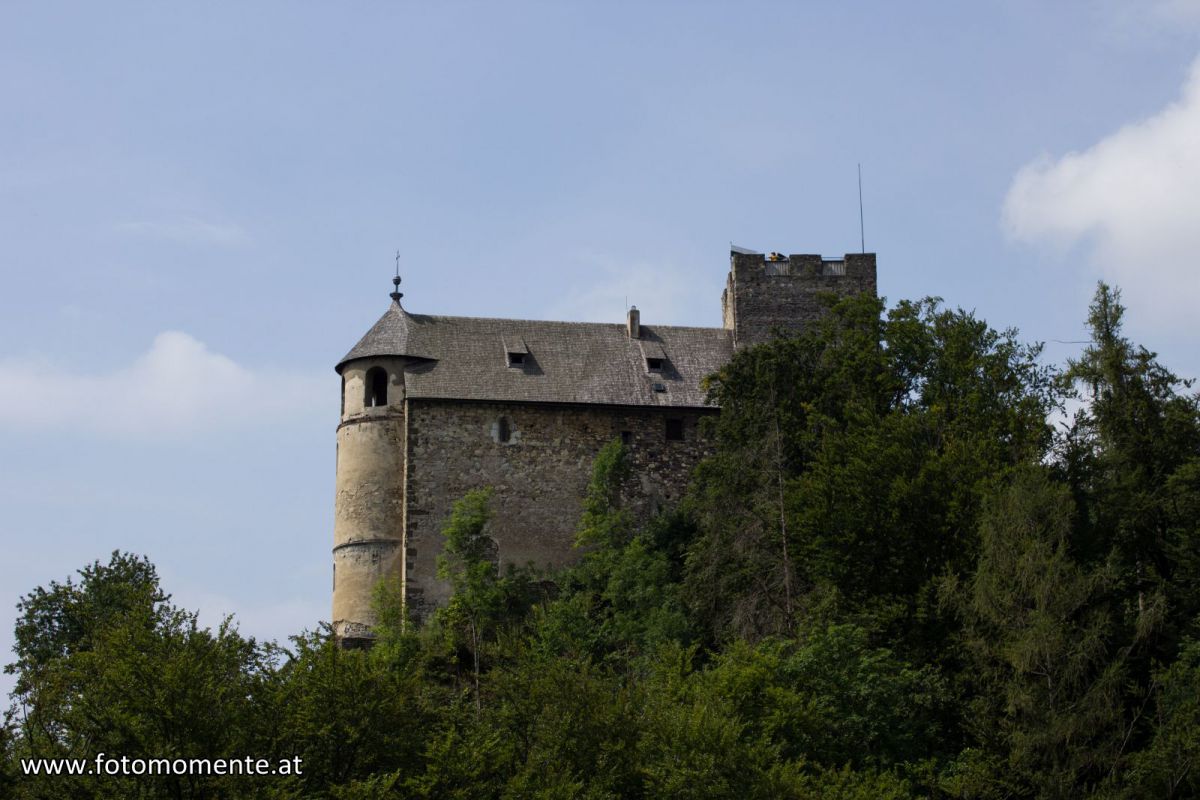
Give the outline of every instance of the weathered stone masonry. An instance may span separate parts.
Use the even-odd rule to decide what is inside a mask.
[[[491,486],[493,491],[488,535],[496,541],[501,564],[562,567],[574,559],[573,535],[595,455],[608,441],[626,439],[640,490],[635,500],[635,511],[649,514],[657,505],[673,500],[704,451],[697,424],[704,411],[667,409],[593,408],[585,406],[443,401],[410,401],[406,536],[404,572],[409,586],[408,599],[418,613],[446,600],[446,587],[435,579],[436,559],[442,544],[441,532],[454,501],[476,487]],[[683,423],[683,441],[665,441],[665,425],[670,418]],[[501,419],[508,427],[508,442],[500,441]]]
[[[732,253],[731,268],[722,298],[724,326],[733,331],[736,346],[740,348],[769,341],[774,329],[795,333],[815,320],[825,309],[818,298],[821,293],[831,293],[844,296],[866,292],[876,294],[876,266],[874,254],[848,254],[839,260],[825,259],[818,255],[794,255],[775,259],[756,253]]]
[[[559,567],[574,559],[574,533],[594,457],[606,443],[618,437],[628,445],[636,482],[631,498],[635,513],[646,514],[677,498],[707,448],[700,432],[700,419],[718,410],[706,405],[701,381],[726,363],[736,349],[765,341],[777,330],[797,332],[823,312],[818,293],[875,292],[875,255],[848,255],[842,260],[734,251],[722,304],[723,328],[697,328],[645,325],[634,308],[622,325],[412,315],[401,306],[398,290],[388,311],[336,367],[342,378],[342,412],[337,437],[333,596],[333,629],[344,641],[370,640],[372,590],[382,578],[399,578],[409,609],[419,617],[446,600],[448,588],[436,578],[436,559],[442,548],[441,530],[455,501],[474,488],[493,487],[492,518],[487,528],[501,564]]]

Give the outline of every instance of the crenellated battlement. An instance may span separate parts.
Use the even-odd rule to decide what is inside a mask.
[[[740,348],[768,341],[775,331],[798,332],[816,319],[825,309],[818,299],[823,292],[847,295],[876,291],[876,257],[874,253],[850,253],[839,259],[828,259],[816,254],[764,254],[736,249],[731,252],[731,266],[722,300],[723,326],[733,332],[735,347]]]

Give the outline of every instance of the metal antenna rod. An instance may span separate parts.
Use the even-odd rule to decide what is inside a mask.
[[[863,213],[862,182],[862,178],[861,161],[858,165],[858,193],[860,216],[860,244],[861,252],[865,254],[865,233]]]

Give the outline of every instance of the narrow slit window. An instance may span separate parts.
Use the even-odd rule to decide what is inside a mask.
[[[388,374],[382,367],[373,367],[366,373],[366,395],[364,404],[368,407],[379,407],[387,405]]]
[[[623,445],[627,445],[631,444],[632,440],[632,435],[631,431],[625,430],[620,432],[620,440]]]
[[[509,419],[506,417],[500,417],[497,423],[497,440],[501,443],[506,443],[510,442],[512,433]]]
[[[665,425],[665,437],[667,441],[682,441],[684,438],[684,428],[682,419],[674,418],[667,418]]]

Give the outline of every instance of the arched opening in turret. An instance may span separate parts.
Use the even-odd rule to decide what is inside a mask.
[[[367,371],[365,380],[366,390],[364,402],[365,407],[378,407],[387,405],[388,374],[386,370],[380,367],[373,367]]]

